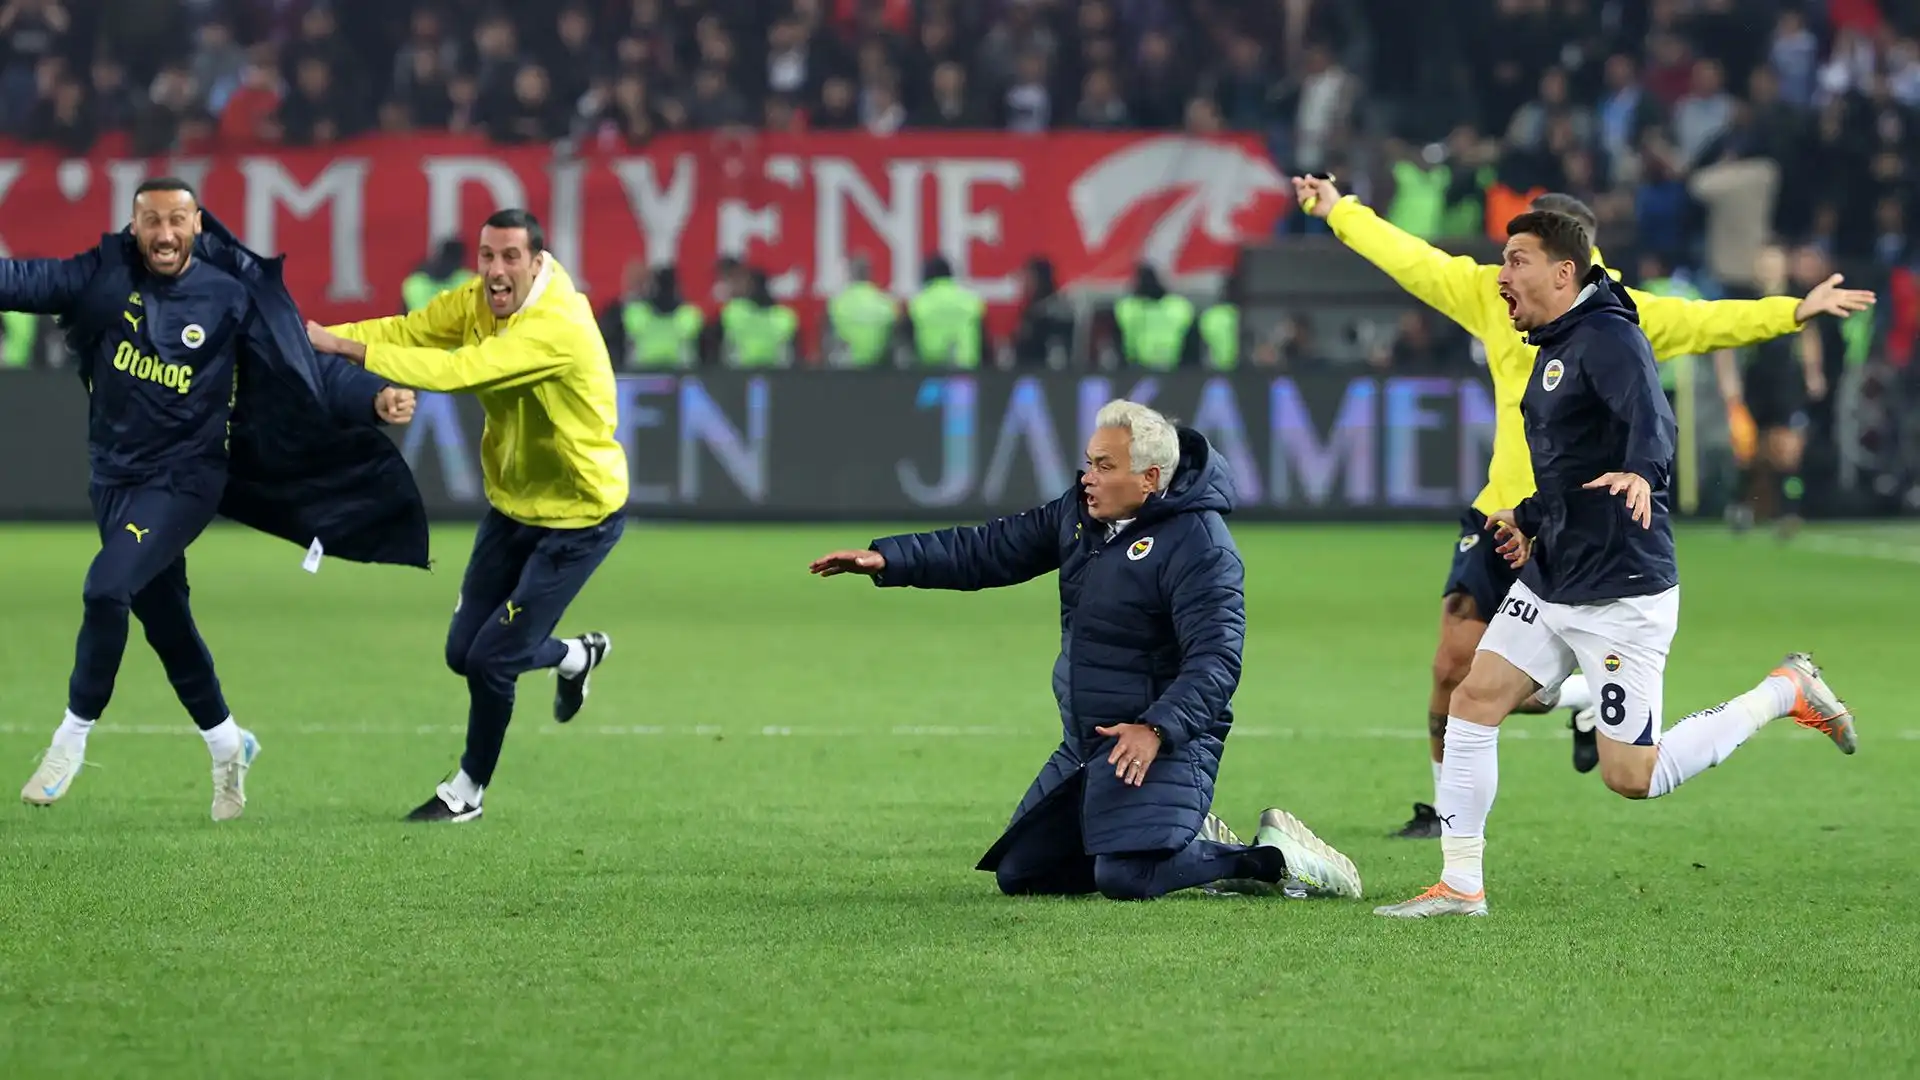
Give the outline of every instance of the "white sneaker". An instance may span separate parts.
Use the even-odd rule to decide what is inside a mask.
[[[1212,896],[1262,896],[1281,893],[1281,886],[1252,879],[1222,879],[1200,887],[1202,892]],[[1198,835],[1201,840],[1241,847],[1244,843],[1223,819],[1212,813],[1207,813]]]
[[[64,795],[84,764],[84,751],[67,748],[56,744],[49,747],[35,772],[20,792],[24,803],[47,807]]]
[[[1199,833],[1200,838],[1209,841],[1236,846],[1240,846],[1243,842],[1222,819],[1212,813],[1207,813]]]
[[[244,783],[247,772],[260,751],[260,743],[252,733],[242,729],[240,751],[231,758],[216,760],[212,767],[214,794],[211,811],[212,820],[223,821],[237,819],[242,815],[245,804]]]
[[[1287,864],[1288,882],[1303,888],[1308,896],[1335,896],[1360,898],[1363,894],[1361,877],[1352,861],[1317,837],[1306,825],[1284,810],[1270,808],[1262,812],[1255,844],[1280,848]]]

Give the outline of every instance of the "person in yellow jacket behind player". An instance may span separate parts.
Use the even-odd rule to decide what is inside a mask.
[[[1515,506],[1536,490],[1520,405],[1537,353],[1513,327],[1496,283],[1501,267],[1450,255],[1384,221],[1353,196],[1342,196],[1330,178],[1294,177],[1295,194],[1307,212],[1324,218],[1340,241],[1384,271],[1413,296],[1451,320],[1485,345],[1496,405],[1495,438],[1487,485],[1464,513],[1443,595],[1441,635],[1434,662],[1428,721],[1434,780],[1438,783],[1450,696],[1470,667],[1481,637],[1516,577],[1486,533],[1487,514]],[[1803,297],[1710,301],[1657,296],[1627,288],[1657,360],[1742,347],[1793,334],[1816,315],[1844,316],[1874,303],[1872,292],[1842,289],[1837,273]],[[1518,711],[1544,713],[1563,706],[1574,712],[1574,768],[1585,773],[1599,763],[1593,728],[1593,690],[1578,673],[1558,687],[1546,688]],[[1550,193],[1534,199],[1530,208],[1573,215],[1593,238],[1597,224],[1592,209],[1569,195]],[[1438,838],[1442,825],[1431,803],[1415,802],[1413,818],[1395,834],[1406,838]],[[1592,260],[1602,264],[1597,246]]]
[[[554,718],[567,723],[584,704],[590,675],[607,657],[611,639],[597,630],[560,641],[552,636],[561,617],[623,534],[629,483],[626,453],[616,438],[617,396],[611,360],[590,304],[545,246],[542,226],[530,212],[508,208],[487,218],[479,233],[478,277],[410,314],[328,327],[308,322],[308,335],[317,351],[338,354],[397,385],[425,391],[473,393],[486,412],[481,447],[488,512],[479,527],[449,629],[445,661],[468,682],[470,702],[467,741],[458,771],[407,817],[411,821],[468,822],[481,817],[483,790],[491,783],[514,707],[516,678],[529,670],[556,669]]]

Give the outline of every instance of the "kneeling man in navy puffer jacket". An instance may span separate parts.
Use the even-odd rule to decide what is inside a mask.
[[[1359,897],[1363,888],[1355,866],[1284,810],[1264,811],[1254,845],[1244,845],[1210,809],[1239,676],[1246,620],[1243,564],[1223,518],[1236,503],[1231,473],[1200,432],[1177,427],[1152,408],[1122,399],[1100,409],[1079,485],[1042,507],[974,526],[878,539],[867,550],[834,552],[812,563],[813,574],[865,573],[879,586],[969,591],[1008,586],[1059,571],[1061,644],[1052,679],[1062,721],[1062,741],[1022,799],[1006,831],[979,863],[1007,894],[1101,894],[1112,899],[1150,899],[1185,888]]]

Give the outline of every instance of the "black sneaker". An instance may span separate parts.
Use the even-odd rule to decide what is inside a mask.
[[[1417,801],[1413,806],[1414,812],[1413,816],[1402,828],[1392,835],[1399,838],[1422,839],[1430,839],[1439,838],[1442,834],[1442,824],[1436,810],[1432,805]]]
[[[1591,772],[1599,764],[1599,753],[1597,747],[1597,729],[1591,725],[1583,731],[1575,719],[1569,719],[1569,725],[1573,732],[1572,741],[1572,760],[1574,769],[1581,774]]]
[[[478,820],[482,815],[482,807],[478,804],[468,804],[453,794],[449,784],[441,783],[434,796],[410,813],[404,820],[410,822],[439,822],[462,823]]]
[[[581,710],[588,693],[590,676],[593,670],[603,663],[610,649],[611,642],[607,634],[595,630],[571,639],[581,643],[587,654],[587,666],[578,676],[567,676],[556,673],[556,689],[554,701],[554,717],[557,722],[567,723]]]

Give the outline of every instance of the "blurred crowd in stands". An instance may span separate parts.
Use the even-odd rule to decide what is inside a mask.
[[[1327,169],[1406,230],[1439,241],[1496,235],[1511,212],[1539,190],[1570,191],[1599,212],[1602,251],[1632,279],[1655,279],[1710,296],[1751,291],[1757,253],[1772,241],[1811,251],[1877,288],[1911,291],[1920,152],[1920,4],[1880,0],[962,0],[0,0],[0,134],[81,154],[113,132],[144,154],[326,144],[371,131],[470,131],[500,142],[641,147],[661,132],[747,127],[764,130],[992,129],[1028,133],[1081,128],[1258,132],[1285,173]],[[1413,315],[1403,333],[1374,349],[1383,365],[1459,344]],[[1883,305],[1882,329],[1904,367],[1913,335],[1911,303]],[[1257,359],[1284,359],[1281,334],[1248,351]],[[1209,354],[1195,313],[1188,362]],[[1281,232],[1312,232],[1323,224],[1292,214]]]

